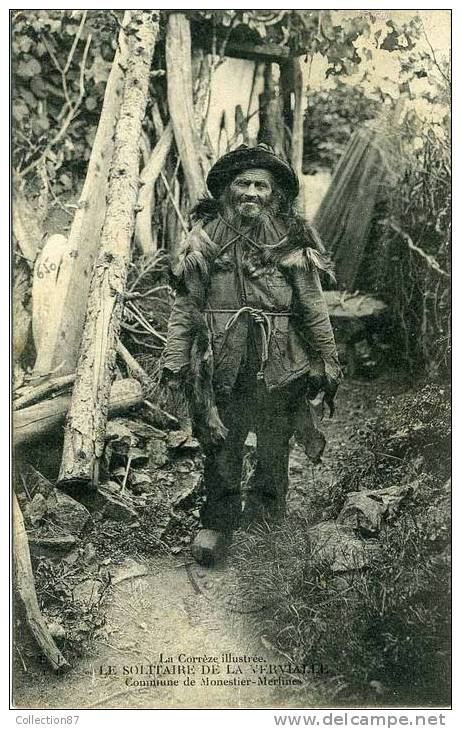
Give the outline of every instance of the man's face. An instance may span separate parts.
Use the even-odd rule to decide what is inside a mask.
[[[237,175],[230,185],[230,201],[235,210],[243,217],[248,218],[254,218],[258,217],[269,203],[271,199],[274,187],[273,177],[269,171],[262,169],[254,169],[245,171]]]

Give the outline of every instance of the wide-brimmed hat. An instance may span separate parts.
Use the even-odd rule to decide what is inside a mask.
[[[264,169],[270,171],[279,185],[291,198],[295,198],[299,192],[299,184],[296,174],[290,165],[275,154],[274,150],[266,144],[259,144],[253,147],[243,144],[237,148],[221,157],[210,170],[207,177],[207,186],[213,198],[219,198],[224,189],[234,178],[237,174],[250,169]]]

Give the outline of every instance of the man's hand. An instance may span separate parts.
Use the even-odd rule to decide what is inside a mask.
[[[313,400],[320,392],[324,393],[323,401],[329,409],[329,418],[333,416],[335,409],[334,400],[338,387],[338,382],[327,375],[315,374],[310,376],[308,381],[309,387],[307,395],[310,400]]]
[[[329,409],[329,417],[331,418],[335,411],[334,399],[338,388],[338,381],[334,380],[327,375],[325,375],[323,388],[324,392],[324,401]]]

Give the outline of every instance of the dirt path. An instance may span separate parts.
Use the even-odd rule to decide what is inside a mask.
[[[176,557],[166,554],[145,561],[129,558],[113,570],[113,587],[107,602],[106,623],[103,631],[94,642],[92,652],[65,676],[53,676],[46,670],[33,669],[16,676],[15,703],[17,707],[108,708],[320,706],[328,699],[321,681],[313,679],[307,666],[305,676],[287,673],[287,658],[272,648],[263,635],[264,604],[247,606],[244,595],[235,593],[236,575],[230,561],[214,569],[202,568],[183,556]],[[364,412],[372,410],[381,384],[346,382],[341,390],[336,418],[324,424],[328,440],[328,452],[321,467],[313,471],[303,453],[297,448],[293,451],[290,469],[291,485],[289,507],[311,516],[314,522],[322,517],[317,505],[324,502],[325,488],[334,476],[335,453],[347,447],[348,440],[361,421]]]
[[[46,672],[24,674],[15,692],[15,704],[22,707],[86,708],[245,707],[305,704],[307,683],[289,685],[294,678],[286,677],[281,687],[275,673],[277,666],[287,663],[286,658],[270,648],[261,633],[260,626],[264,605],[248,609],[243,596],[233,594],[227,583],[236,584],[231,577],[232,567],[227,564],[210,570],[166,556],[143,563],[129,559],[114,572],[114,585],[108,605],[104,632],[94,644],[93,654],[64,677],[52,676]],[[308,703],[319,704],[320,695],[312,682]],[[157,685],[157,681],[169,681],[171,685]],[[241,662],[243,656],[252,662]]]

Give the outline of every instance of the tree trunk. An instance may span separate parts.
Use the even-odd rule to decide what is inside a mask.
[[[302,73],[299,58],[293,59],[294,83],[294,92],[295,102],[293,116],[292,141],[291,144],[291,162],[300,184],[300,191],[298,201],[298,209],[303,215],[305,207],[303,183],[303,159],[304,125],[305,97]]]
[[[69,409],[72,397],[70,393],[56,396],[33,405],[15,411],[13,417],[14,444],[16,446],[37,440],[50,431],[61,425]],[[137,380],[131,379],[116,380],[112,385],[109,404],[109,414],[113,415],[125,412],[132,407],[139,405],[143,399],[143,392],[141,384]]]
[[[13,556],[15,587],[24,611],[27,623],[42,652],[54,671],[62,671],[68,667],[68,663],[55,644],[40,610],[37,598],[27,535],[22,514],[15,493],[13,493]]]
[[[274,77],[274,68],[275,64],[267,63],[264,69],[264,92],[260,96],[260,129],[258,137],[258,141],[272,146],[276,153],[286,159],[285,148],[285,134],[283,112],[283,100],[279,89]]]
[[[120,107],[124,69],[127,62],[125,35],[121,30],[119,37],[119,45],[106,86],[103,106],[82,192],[77,210],[71,228],[66,255],[69,259],[68,264],[59,272],[62,276],[67,272],[68,278],[66,290],[60,308],[47,323],[47,337],[46,346],[41,347],[36,360],[34,370],[34,378],[45,377],[59,368],[59,374],[68,374],[75,371],[86,311],[86,305],[94,262],[99,248],[100,234],[106,211],[107,182],[114,145],[114,128]],[[123,22],[125,26],[129,20],[130,11],[126,11]]]
[[[136,217],[135,236],[136,241],[144,256],[153,255],[156,249],[152,234],[152,206],[155,184],[158,177],[165,164],[172,143],[173,137],[171,125],[168,125],[162,134],[140,176],[141,186],[138,199],[138,206],[140,209]]]
[[[84,329],[71,405],[68,415],[59,480],[77,482],[98,486],[99,462],[103,452],[110,390],[114,372],[117,341],[120,329],[130,252],[130,246],[134,228],[139,176],[139,143],[146,106],[152,56],[158,31],[159,11],[134,11],[127,31],[129,50],[124,91],[119,120],[115,132],[114,153],[109,178],[107,211],[102,233],[100,252],[95,266],[88,299],[87,316]]]
[[[176,144],[183,168],[190,201],[192,205],[204,194],[206,188],[201,161],[201,142],[195,123],[195,114],[193,100],[191,46],[190,24],[184,13],[173,13],[169,15],[166,46],[167,91],[169,108]]]

